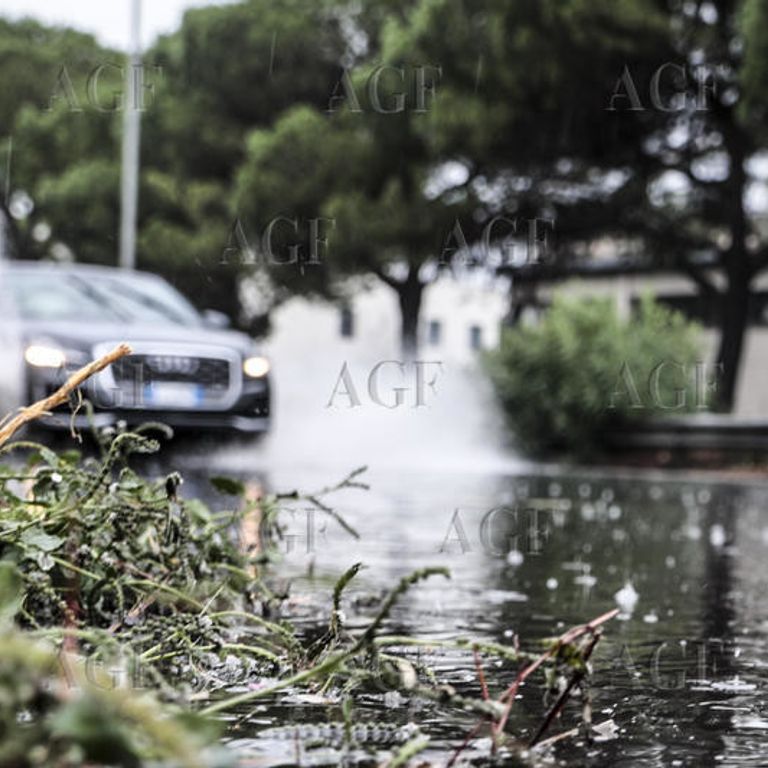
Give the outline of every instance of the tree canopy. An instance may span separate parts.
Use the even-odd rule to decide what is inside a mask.
[[[749,169],[766,142],[764,85],[768,74],[768,12],[761,0],[720,0],[701,3],[663,0],[370,0],[245,0],[239,3],[189,10],[177,31],[160,39],[145,54],[138,264],[170,276],[200,304],[223,310],[246,327],[252,319],[234,299],[244,278],[257,276],[270,305],[296,293],[339,296],[349,275],[372,275],[395,291],[401,306],[403,346],[410,351],[416,343],[423,286],[458,263],[494,269],[506,241],[524,239],[527,223],[543,219],[555,232],[549,267],[555,269],[592,258],[594,243],[609,240],[624,263],[679,270],[693,280],[712,307],[721,330],[722,406],[732,405],[754,277],[768,264],[761,214],[744,202],[760,179]],[[1,22],[0,57],[12,82],[0,97],[4,136],[12,138],[13,240],[23,257],[74,254],[79,260],[115,263],[118,218],[121,56],[82,34],[28,22]]]

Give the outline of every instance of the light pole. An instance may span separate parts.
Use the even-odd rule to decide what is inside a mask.
[[[122,164],[121,179],[121,212],[119,254],[119,266],[126,269],[134,269],[136,261],[136,237],[138,198],[140,134],[140,95],[137,91],[140,82],[141,54],[140,25],[141,21],[141,0],[131,0],[131,37],[125,79],[125,94],[123,106]]]

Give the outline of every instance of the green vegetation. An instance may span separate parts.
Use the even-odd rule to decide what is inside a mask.
[[[35,766],[71,767],[105,765],[133,768],[147,764],[174,766],[181,768],[222,768],[235,765],[233,756],[215,743],[222,728],[209,719],[196,715],[187,709],[161,701],[155,693],[116,686],[113,677],[102,668],[96,668],[84,657],[66,653],[52,642],[35,638],[13,626],[9,620],[9,605],[23,600],[22,582],[9,564],[0,563],[0,608],[3,618],[0,628],[0,765],[27,768]]]
[[[505,330],[499,350],[487,355],[487,366],[511,428],[523,446],[536,453],[562,450],[583,456],[600,448],[604,433],[656,415],[668,415],[704,408],[709,392],[704,385],[696,327],[680,315],[646,299],[629,321],[621,320],[613,300],[581,300],[558,297],[537,324]]]

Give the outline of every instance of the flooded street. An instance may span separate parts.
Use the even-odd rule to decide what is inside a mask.
[[[440,467],[439,440],[422,467],[412,463],[407,443],[427,439],[418,428],[404,426],[404,461],[364,433],[357,434],[357,456],[339,446],[339,434],[309,434],[303,447],[323,438],[332,445],[323,456],[305,454],[277,462],[274,444],[193,452],[175,450],[164,459],[186,474],[185,494],[212,497],[205,478],[213,474],[228,474],[263,486],[271,492],[313,491],[333,484],[361,463],[371,464],[363,478],[371,490],[344,489],[327,500],[360,535],[357,541],[328,517],[288,502],[283,510],[286,529],[275,574],[290,585],[292,615],[310,627],[325,623],[333,581],[348,567],[359,561],[366,566],[346,592],[344,608],[350,628],[363,626],[375,612],[378,598],[402,576],[424,566],[448,566],[452,579],[432,578],[409,591],[390,618],[389,631],[434,640],[463,637],[537,649],[536,643],[619,606],[622,616],[608,624],[593,661],[594,723],[608,722],[606,739],[587,747],[577,736],[562,740],[535,760],[584,765],[764,765],[768,746],[768,708],[764,693],[768,678],[768,598],[761,569],[768,554],[768,488],[759,484],[715,484],[701,474],[581,471],[526,465],[501,447],[486,442],[485,454],[467,455],[466,466],[453,450],[460,436],[449,426],[443,440],[444,469]],[[246,708],[230,734],[250,765],[321,764],[338,760],[336,752],[300,746],[280,730],[288,726],[341,720],[341,698],[297,696],[280,704]],[[405,725],[416,718],[431,741],[425,758],[445,762],[476,723],[474,717],[450,718],[435,703],[372,693],[356,711],[357,721]],[[471,654],[430,648],[419,657],[441,680],[477,696],[479,685]],[[522,688],[509,727],[524,743],[535,731],[548,706],[540,679]],[[485,670],[492,696],[497,695],[515,678],[516,664],[495,662]],[[462,756],[487,756],[491,740],[480,738]],[[579,706],[571,702],[565,710],[563,730],[578,724]],[[424,428],[442,417],[438,405],[424,415]],[[364,461],[380,452],[387,461]],[[478,434],[466,434],[467,445],[478,440]],[[365,426],[375,428],[376,415]]]

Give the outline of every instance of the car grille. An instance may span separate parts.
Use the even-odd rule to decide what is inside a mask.
[[[230,385],[230,364],[228,360],[212,358],[168,355],[132,355],[115,362],[112,367],[115,380],[118,385],[150,384],[156,382],[201,384],[208,392],[226,392]]]
[[[237,370],[235,354],[228,351],[199,353],[193,348],[180,350],[169,345],[138,345],[134,354],[116,361],[102,376],[101,381],[105,402],[114,407],[152,411],[227,410],[236,402],[241,390],[241,381],[233,375]],[[99,348],[93,352],[98,356]]]

